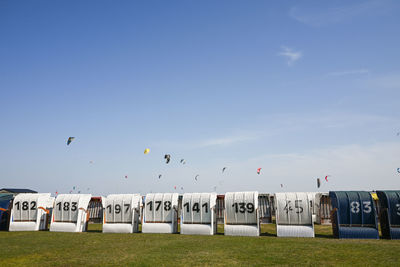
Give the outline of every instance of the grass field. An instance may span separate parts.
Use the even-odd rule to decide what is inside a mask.
[[[2,252],[0,259],[0,266],[137,266],[230,266],[234,265],[249,266],[282,265],[341,265],[362,266],[369,265],[392,266],[400,266],[400,240],[339,240],[332,238],[332,230],[330,226],[324,226],[316,225],[316,238],[277,238],[274,224],[262,226],[262,237],[231,237],[220,234],[213,236],[191,236],[175,234],[101,234],[101,225],[91,224],[87,233],[23,232],[0,232],[0,244]],[[218,231],[223,233],[223,224]]]

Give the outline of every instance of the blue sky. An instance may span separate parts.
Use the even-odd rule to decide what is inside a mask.
[[[0,182],[3,187],[27,187],[43,192],[67,193],[76,185],[80,191],[101,195],[112,193],[180,192],[213,191],[216,185],[218,192],[249,190],[264,192],[293,191],[316,191],[316,179],[331,175],[329,182],[323,183],[319,191],[344,190],[400,189],[400,174],[395,171],[400,165],[400,114],[399,110],[400,86],[400,16],[400,2],[387,0],[373,1],[132,1],[2,1],[0,5]],[[171,163],[167,165],[163,160],[164,153],[171,154]],[[77,137],[70,146],[65,146],[68,136]],[[152,150],[147,156],[142,153],[146,147]],[[181,158],[187,159],[185,165],[178,163]],[[258,176],[256,171],[260,166],[263,172]],[[197,183],[193,178],[199,174]]]

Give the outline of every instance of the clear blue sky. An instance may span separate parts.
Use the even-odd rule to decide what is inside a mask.
[[[340,190],[400,189],[400,174],[395,171],[400,165],[400,68],[400,2],[383,0],[361,1],[88,1],[0,1],[0,183],[2,187],[32,188],[42,192],[67,193],[76,185],[80,191],[101,195],[112,193],[174,191],[174,185],[179,192],[212,191],[216,185],[218,192],[249,190],[264,192],[291,191],[316,191],[316,179],[331,175],[328,183],[324,182],[319,191]],[[171,164],[165,164],[163,158],[165,153],[171,154]],[[69,136],[77,137],[69,147],[65,144]],[[152,150],[147,156],[142,153],[146,147]],[[178,163],[181,158],[187,159],[185,165]],[[263,170],[259,176],[256,171],[260,166]]]

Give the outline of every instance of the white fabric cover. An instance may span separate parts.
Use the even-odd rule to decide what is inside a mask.
[[[88,206],[91,199],[91,194],[59,194],[55,200],[50,227],[50,231],[63,232],[79,232],[86,231],[86,226],[88,219]]]
[[[258,192],[227,192],[225,195],[225,206],[224,235],[250,236],[260,236],[260,223],[258,205]]]
[[[216,193],[185,193],[182,199],[182,203],[180,231],[181,234],[202,235],[211,235],[215,234],[217,229],[216,216],[216,211],[215,209],[217,196]]]
[[[14,198],[10,221],[9,231],[34,231],[43,230],[47,229],[47,215],[49,212],[49,210],[53,205],[54,198],[52,198],[50,193],[22,193],[24,194],[19,194]]]
[[[103,212],[103,233],[129,233],[138,232],[139,223],[140,207],[141,196],[138,194],[112,194],[102,198]]]
[[[315,223],[317,219],[317,215],[319,214],[319,203],[316,201],[318,192],[307,192],[307,193],[311,207],[312,215],[312,219],[314,223]]]
[[[314,227],[312,209],[312,202],[315,200],[307,193],[275,193],[276,209],[276,214],[277,236],[282,237],[314,237]]]
[[[260,234],[260,229],[258,224],[258,227],[249,225],[225,225],[224,228],[224,234],[230,236],[259,236]]]
[[[142,233],[177,233],[178,229],[177,225],[178,207],[178,193],[162,193],[152,194],[146,194],[145,203],[143,208],[142,227]]]

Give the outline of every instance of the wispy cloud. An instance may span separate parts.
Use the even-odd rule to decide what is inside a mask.
[[[373,14],[375,15],[390,10],[390,6],[391,0],[371,0],[356,4],[344,6],[339,6],[327,8],[326,7],[322,8],[314,7],[305,8],[301,7],[292,7],[289,12],[289,16],[294,19],[302,23],[313,26],[321,26],[338,23],[352,19],[357,16],[364,15]]]
[[[218,159],[199,169],[202,179],[202,184],[188,185],[187,190],[197,190],[201,187],[209,190],[207,186],[216,185],[219,192],[242,190],[261,190],[265,192],[276,192],[282,190],[279,185],[284,183],[284,191],[316,191],[316,178],[322,178],[326,175],[332,175],[328,182],[324,181],[320,190],[324,191],[335,190],[365,190],[397,188],[400,184],[396,170],[399,166],[397,160],[400,155],[400,144],[396,142],[380,142],[368,145],[352,144],[329,146],[285,153],[278,152],[274,153],[267,149],[271,153],[254,154],[249,158],[231,158],[222,160]],[[221,174],[222,166],[228,166],[225,176]],[[262,170],[261,175],[257,175],[255,170],[261,166]],[[181,173],[177,172],[173,177],[181,177]]]
[[[246,181],[248,185],[255,187],[268,188],[268,190],[281,190],[279,186],[282,182],[287,191],[305,191],[316,190],[316,178],[322,178],[326,175],[331,175],[329,182],[322,185],[321,190],[327,191],[336,189],[347,190],[367,190],[393,188],[399,187],[400,183],[397,178],[398,174],[395,169],[398,167],[398,159],[400,155],[400,143],[383,142],[370,145],[365,145],[351,144],[327,148],[304,151],[303,153],[271,154],[266,154],[255,157],[244,162],[240,161],[234,163],[236,173],[230,177],[230,182],[238,188],[242,177],[250,177]],[[251,179],[256,175],[251,176],[256,166],[262,167],[264,171],[262,180],[258,179]]]
[[[338,128],[347,129],[359,127],[360,128],[367,127],[371,127],[382,124],[387,125],[397,123],[400,121],[395,117],[391,117],[372,114],[362,114],[343,112],[336,112],[334,113],[330,113],[313,116],[304,119],[304,121],[312,125],[318,125],[325,128]]]
[[[239,132],[228,133],[225,135],[221,135],[211,136],[201,139],[191,139],[184,141],[178,141],[174,140],[159,142],[153,142],[153,147],[157,147],[159,149],[169,149],[173,148],[176,150],[192,150],[205,148],[220,147],[227,147],[236,145],[247,142],[256,140],[261,138],[266,135],[265,133],[256,131],[250,132],[249,131],[243,132],[239,131]]]
[[[233,135],[222,137],[213,138],[209,139],[199,142],[198,147],[222,146],[227,146],[242,142],[254,140],[258,138],[259,137],[257,133],[242,133],[244,134]]]
[[[292,49],[288,47],[284,46],[282,46],[282,51],[278,53],[278,55],[286,57],[288,66],[291,66],[298,60],[303,56],[301,51],[295,51]]]
[[[369,80],[369,84],[373,86],[378,88],[395,89],[400,89],[400,73],[390,73],[392,74],[383,75],[374,79],[370,81]]]
[[[331,72],[326,75],[329,76],[343,76],[350,75],[363,74],[367,74],[371,72],[367,69],[355,69],[353,70],[341,71],[335,72]]]

